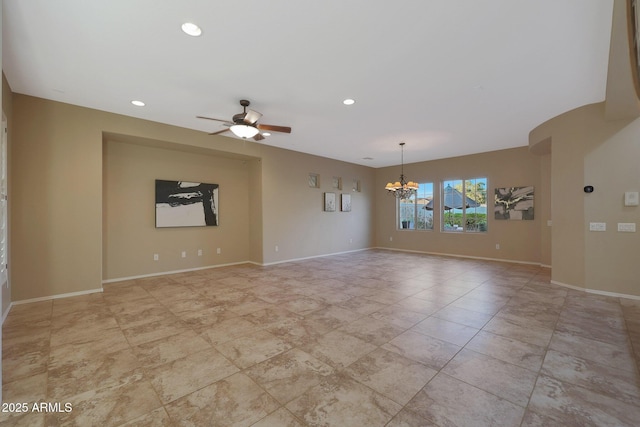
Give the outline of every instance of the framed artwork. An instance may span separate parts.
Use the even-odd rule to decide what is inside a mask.
[[[351,195],[349,194],[343,194],[345,193],[341,194],[341,211],[344,212],[350,212],[351,210]]]
[[[325,193],[324,194],[324,211],[329,212],[334,212],[336,209],[336,197],[335,193],[327,192]]]
[[[529,186],[525,187],[495,188],[494,217],[497,220],[534,220],[534,186]]]
[[[340,177],[336,177],[334,176],[332,180],[332,186],[334,189],[341,190],[342,188],[342,180]]]
[[[319,175],[314,173],[310,173],[308,179],[308,183],[309,187],[315,188],[319,188],[320,186],[320,179]]]
[[[352,187],[352,191],[356,192],[360,192],[361,191],[360,182],[358,179],[354,179],[353,182]]]
[[[156,199],[155,206],[156,216],[155,220],[156,228],[175,227],[211,226],[217,226],[219,222],[219,213],[218,195],[219,185],[195,182],[181,181],[155,180],[155,195]]]

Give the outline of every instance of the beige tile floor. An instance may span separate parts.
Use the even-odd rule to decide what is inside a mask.
[[[103,293],[14,306],[3,326],[3,402],[27,403],[28,413],[1,412],[1,425],[40,426],[339,426],[640,426],[640,381],[637,364],[640,352],[640,301],[581,293],[549,284],[549,270],[533,266],[373,250],[264,267],[244,265],[106,284]],[[33,412],[34,402],[71,403],[71,411]]]

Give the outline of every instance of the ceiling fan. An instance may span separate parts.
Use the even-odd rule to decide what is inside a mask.
[[[201,116],[196,116],[198,118],[223,122],[223,123],[230,128],[215,132],[209,134],[215,135],[230,131],[235,135],[242,138],[253,138],[256,142],[266,138],[259,131],[273,131],[285,133],[291,133],[290,127],[261,124],[257,123],[262,114],[256,111],[247,108],[251,102],[247,100],[240,100],[240,104],[243,108],[243,112],[234,115],[231,121]]]

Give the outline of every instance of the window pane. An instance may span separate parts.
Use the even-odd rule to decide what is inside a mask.
[[[442,227],[443,231],[452,232],[462,232],[464,229],[463,224],[464,202],[464,197],[463,180],[451,180],[449,181],[443,181],[441,196],[441,207]]]
[[[405,199],[399,199],[398,205],[399,207],[399,212],[398,216],[399,220],[398,228],[403,229],[415,229],[415,207],[416,209],[415,200],[415,195],[413,195],[409,198]]]
[[[468,205],[465,211],[466,227],[466,231],[475,232],[487,232],[487,178],[473,178],[465,181],[465,190],[468,201]]]
[[[433,230],[433,208],[427,208],[427,206],[433,199],[433,183],[420,183],[417,195],[417,200],[416,204],[417,210],[416,229],[427,230]]]

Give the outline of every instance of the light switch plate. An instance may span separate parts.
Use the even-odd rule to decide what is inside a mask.
[[[637,206],[640,204],[640,200],[639,193],[637,192],[625,192],[625,198],[624,200],[625,206]]]
[[[591,222],[589,225],[589,230],[592,231],[606,231],[606,223],[598,222]]]

